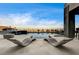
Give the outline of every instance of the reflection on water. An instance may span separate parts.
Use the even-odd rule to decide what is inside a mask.
[[[52,33],[30,33],[28,34],[33,36],[33,38],[38,39],[43,39],[48,38],[48,36]]]

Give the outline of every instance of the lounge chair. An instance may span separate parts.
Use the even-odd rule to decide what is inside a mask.
[[[50,35],[48,39],[43,39],[52,45],[56,47],[59,46],[60,46],[67,43],[72,40],[73,40],[73,38],[63,37],[51,37]]]
[[[26,46],[30,44],[31,43],[37,39],[32,39],[32,35],[31,38],[28,38],[24,39],[21,43],[20,41],[15,39],[14,36],[15,35],[9,34],[5,34],[7,35],[3,35],[4,39],[6,39],[14,43],[19,45],[20,46]]]

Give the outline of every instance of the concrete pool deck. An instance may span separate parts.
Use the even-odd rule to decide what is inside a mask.
[[[75,39],[69,42],[63,46],[59,47],[55,47],[51,45],[42,39],[40,39],[42,40],[38,39],[31,44],[25,47],[22,47],[18,46],[15,44],[7,40],[2,38],[2,36],[0,36],[0,55],[79,55],[79,45],[78,47],[79,43],[79,40],[75,38]],[[16,38],[21,40],[25,38],[26,37],[28,36],[25,35],[15,35]]]

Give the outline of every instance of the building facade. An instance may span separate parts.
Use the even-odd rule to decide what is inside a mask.
[[[79,3],[65,3],[64,8],[64,35],[68,37],[74,38],[75,36],[75,15],[79,14]]]

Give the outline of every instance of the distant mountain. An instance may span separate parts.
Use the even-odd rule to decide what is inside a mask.
[[[7,26],[0,26],[0,31],[2,31],[2,29],[7,28],[9,27]]]
[[[4,29],[11,28],[12,29],[16,29],[8,26],[0,26],[0,31],[2,31]]]

